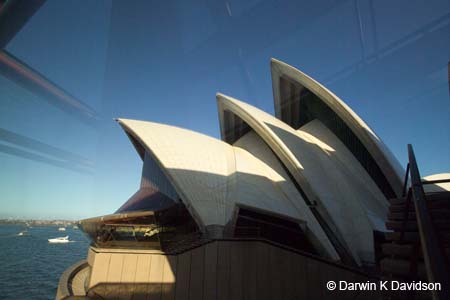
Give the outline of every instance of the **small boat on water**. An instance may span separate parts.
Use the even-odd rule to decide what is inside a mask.
[[[78,229],[78,227],[79,226],[75,225],[74,224],[73,229]]]
[[[60,231],[66,231],[66,228],[65,227],[61,227],[57,229]]]
[[[66,237],[61,237],[50,239],[48,239],[48,242],[51,243],[68,243],[69,241],[69,236],[64,236]]]
[[[27,231],[25,230],[22,231],[17,234],[19,236],[23,236],[27,235]]]

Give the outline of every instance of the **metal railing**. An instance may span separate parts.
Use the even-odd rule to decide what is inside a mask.
[[[445,300],[450,299],[450,283],[448,271],[446,268],[446,261],[439,244],[437,233],[430,216],[426,201],[426,197],[423,186],[425,184],[429,184],[450,182],[450,179],[435,180],[429,181],[422,181],[417,164],[412,145],[408,143],[408,153],[409,161],[406,172],[403,190],[403,196],[406,197],[405,202],[405,216],[402,227],[401,238],[406,230],[406,223],[408,219],[409,209],[409,204],[412,198],[414,203],[415,211],[422,250],[424,258],[427,276],[429,282],[440,283],[443,288],[439,291],[432,291],[433,299]],[[409,175],[411,180],[409,189],[407,192],[408,180]]]

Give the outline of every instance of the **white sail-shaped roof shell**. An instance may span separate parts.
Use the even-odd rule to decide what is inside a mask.
[[[223,139],[228,133],[225,124],[225,111],[231,112],[239,117],[261,136],[290,172],[310,200],[319,204],[325,217],[334,229],[336,234],[341,236],[356,262],[368,261],[373,262],[374,258],[372,234],[374,230],[384,230],[384,222],[387,214],[388,204],[384,196],[367,173],[349,151],[332,132],[316,120],[297,130],[294,129],[280,120],[250,105],[222,94],[217,94]]]
[[[226,226],[232,219],[236,205],[243,205],[282,215],[305,223],[308,229],[307,234],[312,242],[322,254],[334,260],[340,259],[327,237],[303,201],[297,201],[302,198],[285,174],[268,164],[277,160],[268,149],[260,149],[257,157],[247,150],[259,145],[264,145],[257,136],[251,135],[243,139],[235,146],[202,134],[181,128],[156,123],[124,119],[117,120],[125,131],[142,145],[148,153],[152,154],[186,206],[201,228],[213,225]]]
[[[285,63],[275,59],[271,59],[271,70],[275,111],[275,116],[282,120],[281,111],[281,104],[282,91],[280,85],[280,78],[285,77],[299,84],[314,93],[319,99],[336,113],[353,132],[362,143],[378,165],[391,186],[397,197],[400,197],[402,192],[402,178],[404,171],[399,162],[382,141],[375,133],[354,111],[332,92],[315,80],[297,69]]]

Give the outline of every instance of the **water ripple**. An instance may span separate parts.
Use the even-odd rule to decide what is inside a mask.
[[[0,294],[3,300],[39,300],[54,299],[59,278],[63,271],[74,263],[86,257],[89,243],[81,231],[68,228],[66,234],[70,236],[70,239],[77,242],[62,244],[49,244],[47,239],[57,237],[62,234],[58,232],[57,227],[34,227],[28,229],[28,236],[17,236],[17,233],[24,229],[22,226],[12,225],[0,225],[0,263],[2,267],[0,270]]]

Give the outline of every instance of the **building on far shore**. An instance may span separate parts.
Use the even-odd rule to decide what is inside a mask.
[[[216,95],[222,140],[173,126],[137,120],[117,119],[143,162],[141,188],[113,214],[82,220],[81,228],[92,240],[87,259],[69,268],[61,277],[56,299],[75,296],[79,299],[239,299],[289,299],[354,298],[358,293],[337,294],[327,290],[325,285],[328,280],[346,279],[354,281],[376,280],[367,270],[375,270],[378,262],[377,237],[385,231],[389,208],[389,199],[400,198],[402,194],[404,170],[380,139],[358,115],[335,95],[319,83],[293,67],[274,59],[271,64],[275,117],[246,103],[222,94]]]

